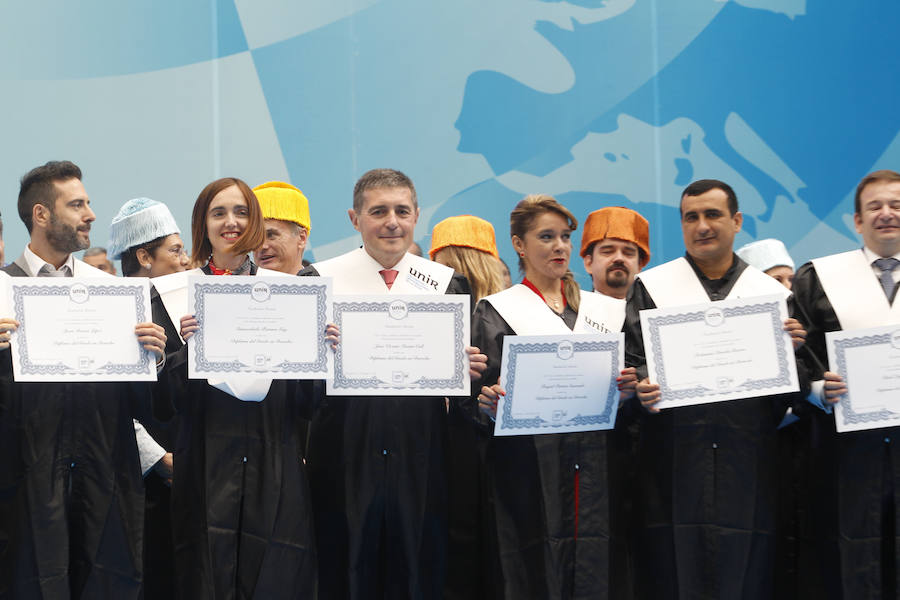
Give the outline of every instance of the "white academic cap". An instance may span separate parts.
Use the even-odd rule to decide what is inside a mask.
[[[770,238],[760,240],[746,244],[736,251],[736,254],[743,260],[752,266],[764,272],[772,268],[779,266],[787,266],[794,270],[795,265],[784,244],[779,240]]]
[[[124,204],[113,218],[110,227],[110,234],[107,250],[108,256],[112,259],[120,259],[122,254],[128,249],[162,237],[180,232],[173,216],[165,204],[148,198],[139,198],[130,200]]]

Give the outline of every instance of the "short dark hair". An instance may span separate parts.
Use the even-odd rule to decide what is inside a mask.
[[[58,195],[54,183],[75,179],[82,180],[82,173],[79,167],[70,161],[50,161],[29,171],[20,181],[20,188],[17,207],[19,215],[30,235],[33,227],[32,216],[34,206],[39,203],[52,212]]]
[[[354,211],[358,212],[362,209],[363,203],[363,195],[367,190],[382,188],[409,188],[414,207],[418,207],[416,190],[412,181],[409,177],[400,171],[382,168],[370,170],[361,176],[354,186],[353,197],[353,207]]]
[[[861,214],[861,195],[864,189],[869,185],[876,182],[887,181],[900,181],[900,173],[890,170],[885,169],[875,171],[867,175],[861,180],[856,189],[854,204],[855,214]]]
[[[140,272],[141,265],[136,256],[138,250],[143,249],[147,251],[152,257],[156,258],[156,252],[161,246],[168,236],[168,234],[147,242],[133,246],[123,251],[120,257],[121,262],[122,272],[125,277],[130,277]]]
[[[711,179],[701,179],[693,182],[686,187],[682,193],[681,197],[682,201],[686,197],[695,197],[715,189],[719,189],[726,193],[729,211],[732,217],[737,213],[739,209],[736,195],[733,189],[727,184],[719,180]],[[681,201],[678,208],[681,215]]]

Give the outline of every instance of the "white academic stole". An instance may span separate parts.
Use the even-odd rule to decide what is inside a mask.
[[[819,279],[843,330],[850,330],[900,324],[900,302],[896,301],[899,294],[895,295],[894,304],[890,305],[881,285],[862,249],[818,258],[812,261]]]
[[[586,291],[580,290],[579,310],[574,329],[570,331],[561,318],[533,291],[523,284],[517,284],[508,289],[486,297],[481,300],[490,303],[517,335],[545,335],[575,333],[598,333],[617,332],[621,330],[625,315],[625,301]]]
[[[642,272],[637,275],[652,298],[657,308],[666,308],[710,302],[709,297],[693,269],[684,256]],[[773,278],[753,267],[748,265],[740,275],[726,297],[730,299],[747,298],[763,295],[780,295],[786,298],[792,293]]]
[[[359,248],[340,256],[312,264],[320,276],[332,277],[334,295],[352,294],[445,294],[455,272],[451,268],[408,253],[392,268],[398,271],[395,281],[389,290],[379,270],[385,269],[362,248]]]

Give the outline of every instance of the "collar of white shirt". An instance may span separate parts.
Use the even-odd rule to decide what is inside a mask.
[[[867,261],[870,264],[874,274],[879,278],[881,277],[881,270],[874,265],[874,261],[880,258],[890,258],[888,257],[882,257],[864,245],[863,251]],[[894,268],[892,275],[894,282],[900,281],[900,268]],[[900,261],[900,252],[899,252],[892,257]]]
[[[32,277],[36,276],[44,265],[49,265],[46,261],[35,254],[30,248],[30,244],[27,244],[23,252],[23,254],[27,267],[27,275]],[[74,257],[70,252],[63,266],[68,266],[71,273],[74,275]],[[53,265],[50,266],[55,269]]]

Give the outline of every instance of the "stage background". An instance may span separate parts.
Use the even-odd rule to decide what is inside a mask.
[[[273,179],[289,180],[308,194],[312,212],[311,248],[316,259],[328,258],[360,244],[346,217],[355,178],[372,167],[403,169],[416,182],[422,211],[415,238],[427,249],[432,224],[447,216],[470,213],[494,222],[502,256],[513,266],[515,257],[508,239],[508,213],[527,192],[552,193],[582,220],[592,210],[612,204],[634,208],[650,219],[653,265],[683,253],[677,209],[681,189],[694,178],[723,178],[736,189],[746,221],[737,245],[765,236],[783,239],[798,262],[859,245],[852,223],[852,194],[859,177],[876,168],[900,168],[897,49],[900,4],[894,0],[843,2],[823,0],[462,0],[439,2],[380,0],[78,2],[54,1],[4,4],[0,8],[0,134],[0,189],[8,262],[17,256],[28,237],[14,210],[19,178],[27,169],[51,159],[71,159],[81,166],[97,217],[91,242],[105,246],[110,218],[126,199],[143,195],[168,203],[187,234],[191,208],[200,188],[215,178],[232,174],[254,185]],[[571,266],[585,286],[588,280],[576,255]]]

